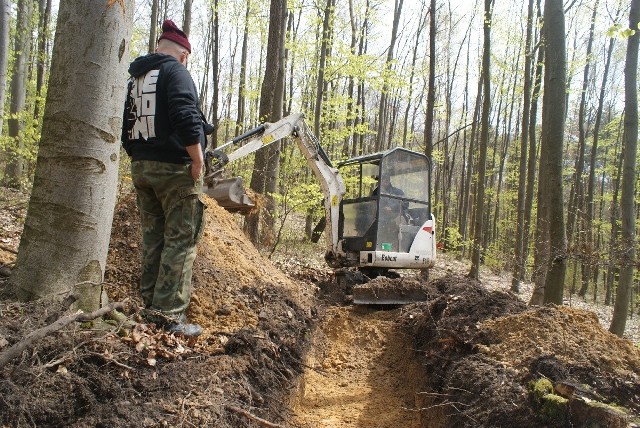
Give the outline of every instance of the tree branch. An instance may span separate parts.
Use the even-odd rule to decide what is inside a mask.
[[[32,346],[38,341],[50,334],[61,329],[66,326],[74,322],[86,322],[103,316],[111,312],[116,309],[120,309],[124,307],[124,303],[120,302],[114,302],[90,313],[85,313],[81,312],[65,316],[60,318],[51,324],[30,333],[22,340],[0,354],[0,369],[2,369],[7,363],[21,355],[23,351]]]
[[[276,424],[263,419],[252,414],[247,411],[231,405],[226,405],[225,407],[226,409],[244,416],[262,426],[269,428],[283,428],[282,425]]]

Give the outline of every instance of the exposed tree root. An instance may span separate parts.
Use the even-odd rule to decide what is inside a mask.
[[[113,311],[124,307],[124,302],[114,302],[90,313],[86,313],[80,312],[65,316],[60,318],[51,324],[30,333],[24,339],[10,347],[0,355],[0,370],[8,363],[22,354],[23,351],[33,346],[38,341],[50,334],[61,329],[66,326],[74,322],[87,322],[103,316]]]

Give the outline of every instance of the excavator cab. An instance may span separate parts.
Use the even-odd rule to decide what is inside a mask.
[[[341,162],[338,166],[342,173],[357,178],[352,189],[348,188],[341,204],[339,220],[339,234],[346,257],[353,260],[354,265],[371,276],[386,275],[389,269],[403,268],[422,269],[426,270],[433,266],[435,254],[434,222],[431,213],[430,180],[431,161],[423,154],[402,148],[395,148],[384,152],[357,157]]]

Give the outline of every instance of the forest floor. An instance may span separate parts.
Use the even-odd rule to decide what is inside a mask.
[[[72,324],[46,336],[0,368],[0,426],[87,427],[239,427],[364,428],[477,426],[496,427],[529,426],[640,426],[640,339],[638,315],[628,321],[625,340],[607,333],[612,308],[573,297],[563,306],[527,307],[531,287],[525,284],[518,297],[509,291],[509,278],[482,270],[480,283],[464,277],[469,265],[442,254],[427,283],[410,274],[387,282],[423,287],[428,300],[401,306],[354,306],[334,284],[331,272],[321,263],[322,250],[286,241],[270,260],[256,250],[244,236],[235,217],[208,200],[207,225],[194,267],[194,293],[188,317],[204,327],[204,334],[196,340],[184,341],[141,321],[137,291],[140,235],[134,195],[125,195],[119,203],[115,213],[104,288],[111,301],[124,301],[127,323]],[[8,349],[21,343],[28,334],[69,313],[67,307],[39,302],[15,303],[8,284],[26,212],[26,195],[0,190],[0,362]],[[531,393],[534,382],[570,399],[550,400]],[[552,383],[546,386],[538,380],[547,378]]]

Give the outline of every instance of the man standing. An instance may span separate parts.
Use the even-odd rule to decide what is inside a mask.
[[[158,315],[154,320],[167,331],[186,336],[199,336],[202,332],[201,326],[187,323],[185,313],[190,301],[192,268],[196,253],[196,245],[202,235],[204,206],[198,197],[202,191],[205,139],[195,85],[186,67],[191,48],[188,38],[170,19],[163,23],[155,53],[137,58],[129,67],[130,78],[123,117],[122,143],[131,160],[131,175],[137,195],[137,202],[141,218],[143,241],[143,254],[140,291],[146,308]]]

